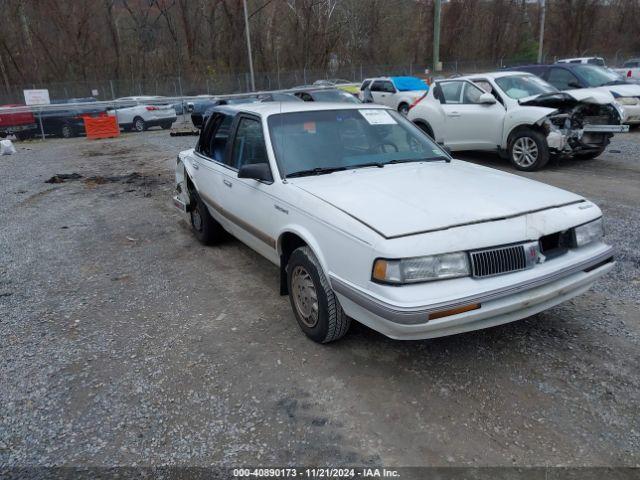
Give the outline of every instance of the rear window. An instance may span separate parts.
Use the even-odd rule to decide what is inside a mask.
[[[371,80],[365,80],[362,84],[360,88],[360,91],[364,91],[371,82]]]

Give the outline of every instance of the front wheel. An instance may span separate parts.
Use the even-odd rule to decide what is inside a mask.
[[[398,107],[398,112],[405,116],[407,116],[409,112],[409,105],[405,103],[401,103]]]
[[[508,146],[509,160],[516,169],[523,171],[535,171],[541,169],[548,163],[550,154],[545,136],[541,133],[532,129],[525,128],[518,131],[511,136]]]
[[[589,160],[594,159],[601,155],[604,151],[605,149],[604,147],[599,149],[591,151],[585,152],[576,153],[574,156],[575,159],[582,160]]]
[[[340,339],[345,335],[349,328],[351,320],[345,313],[339,303],[315,255],[308,246],[296,248],[291,255],[286,269],[289,294],[291,305],[300,328],[311,340],[320,343],[327,343]]]

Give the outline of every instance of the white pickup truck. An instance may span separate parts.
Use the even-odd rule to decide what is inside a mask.
[[[616,68],[612,70],[620,74],[625,77],[626,81],[636,83],[640,83],[640,58],[633,58],[626,61],[621,68]]]

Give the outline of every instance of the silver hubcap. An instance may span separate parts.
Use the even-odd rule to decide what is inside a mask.
[[[136,121],[136,125],[135,126],[136,130],[141,131],[143,130],[143,122],[141,120],[137,120],[139,121]]]
[[[305,326],[312,328],[318,323],[318,302],[317,293],[312,279],[309,273],[301,266],[296,266],[292,273],[292,280],[291,284],[294,303],[298,314]]]
[[[519,137],[514,143],[512,153],[513,162],[522,167],[530,167],[538,160],[538,148],[534,140],[529,137]]]

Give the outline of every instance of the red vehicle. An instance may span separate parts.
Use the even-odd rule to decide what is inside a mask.
[[[37,125],[36,120],[32,112],[12,112],[0,111],[0,137],[5,137],[8,135],[14,134],[20,140],[31,137],[37,130]],[[11,105],[0,105],[0,109],[3,109],[13,107],[21,107],[25,105],[9,104]]]

